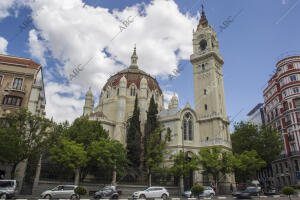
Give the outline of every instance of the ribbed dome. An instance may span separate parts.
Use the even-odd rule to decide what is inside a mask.
[[[106,91],[108,86],[109,86],[112,88],[116,88],[120,83],[120,81],[123,76],[125,77],[127,81],[127,85],[126,88],[129,88],[132,83],[134,83],[137,87],[139,90],[141,81],[144,78],[146,80],[148,87],[151,90],[149,91],[153,91],[157,89],[160,94],[162,94],[162,91],[158,83],[155,79],[145,72],[139,69],[135,69],[127,68],[110,77],[107,82],[103,88],[104,91]]]

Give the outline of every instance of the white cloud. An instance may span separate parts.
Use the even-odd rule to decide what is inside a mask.
[[[29,33],[29,51],[32,57],[38,59],[40,63],[42,66],[46,66],[47,65],[46,61],[44,57],[44,54],[46,50],[46,48],[42,41],[38,39],[38,34],[36,30],[30,30]]]
[[[16,0],[1,0],[0,3],[0,20],[10,15],[9,11],[9,7],[10,8],[14,5],[15,1]]]
[[[8,43],[6,39],[2,37],[0,37],[0,54],[7,54],[7,51],[6,53]]]
[[[87,6],[80,0],[53,0],[49,1],[39,0],[35,0],[31,5],[32,10],[33,22],[38,31],[30,31],[29,42],[30,51],[33,57],[37,58],[42,63],[46,63],[44,56],[45,51],[49,52],[51,57],[60,62],[56,70],[46,68],[47,77],[55,77],[55,74],[69,78],[74,68],[80,64],[84,66],[84,70],[67,86],[71,88],[76,88],[76,92],[81,92],[81,94],[85,94],[87,86],[91,85],[98,95],[109,76],[124,68],[124,64],[129,65],[134,44],[137,44],[137,53],[139,57],[138,64],[141,69],[152,75],[166,77],[176,68],[177,64],[180,59],[188,59],[192,51],[192,30],[196,27],[197,22],[196,18],[180,12],[176,3],[172,0],[153,0],[148,4],[143,3],[128,7],[123,10],[113,10],[111,14],[107,8]],[[70,99],[66,102],[66,97],[54,92],[54,88],[60,88],[58,83],[54,83],[52,79],[52,82],[48,84],[48,88],[51,92],[47,96],[47,105],[49,113],[47,114],[59,119],[66,115],[76,117],[74,114],[79,112],[71,111],[79,106],[82,111],[83,103],[79,98],[80,95],[72,98],[73,105],[68,104]],[[120,32],[121,21],[128,19],[132,21],[127,28]],[[178,56],[174,52],[179,51]],[[66,87],[66,84],[60,87]],[[53,102],[55,99],[58,103]],[[86,64],[90,59],[90,63]]]

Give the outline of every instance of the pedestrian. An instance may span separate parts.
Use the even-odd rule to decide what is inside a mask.
[[[230,191],[233,192],[233,186],[231,182],[230,187]]]

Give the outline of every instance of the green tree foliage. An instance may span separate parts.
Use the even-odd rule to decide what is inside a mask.
[[[84,149],[84,148],[83,144],[79,144],[74,141],[67,139],[69,138],[61,137],[58,144],[50,149],[52,159],[67,166],[75,172],[75,170],[86,166],[87,164],[88,158],[87,153]]]
[[[268,165],[275,159],[279,156],[283,149],[283,145],[280,134],[274,129],[268,126],[263,126],[259,127],[250,123],[245,123],[243,121],[235,125],[235,132],[231,135],[232,145],[233,152],[237,154],[241,154],[245,151],[249,151],[254,150],[259,153],[259,155]]]
[[[235,176],[237,181],[240,182],[247,182],[247,180],[255,179],[254,178],[257,170],[258,170],[265,166],[266,166],[266,162],[260,158],[255,150],[250,150],[252,151],[245,151],[241,154],[236,154],[235,171]]]
[[[92,142],[88,149],[89,156],[94,164],[92,165],[96,166],[101,167],[101,169],[107,170],[114,169],[119,173],[124,173],[124,170],[127,165],[126,150],[123,144],[122,145],[119,141],[108,139],[110,138],[102,138],[98,141]]]
[[[204,191],[204,187],[201,185],[194,185],[193,187],[192,185],[191,191],[194,196],[199,198],[199,195],[203,193]]]
[[[216,191],[218,191],[218,183],[223,180],[224,176],[228,173],[234,172],[233,171],[235,166],[236,160],[231,152],[223,150],[218,146],[215,146],[211,147],[204,147],[199,150],[199,160],[203,167],[203,174],[211,175],[213,178],[216,187]]]
[[[133,114],[129,121],[129,126],[127,132],[127,141],[126,139],[127,145],[127,157],[129,161],[129,165],[132,167],[137,168],[140,166],[141,158],[141,133],[139,115],[140,117],[140,110],[138,106],[138,99],[136,95],[135,101]]]
[[[15,171],[18,164],[31,156],[32,154],[36,154],[42,151],[45,146],[45,142],[44,138],[46,138],[48,133],[47,130],[51,125],[50,121],[37,115],[33,115],[25,109],[19,109],[21,110],[16,110],[8,114],[5,114],[3,119],[1,119],[0,126],[0,161],[12,164],[11,177],[14,178]]]
[[[74,191],[77,196],[78,194],[79,198],[79,200],[81,196],[87,194],[87,192],[88,192],[86,187],[82,186],[77,186],[79,187],[76,187]]]
[[[295,191],[292,187],[286,186],[282,189],[282,193],[286,195],[288,195],[289,199],[291,200],[291,194],[292,196],[295,192]]]
[[[158,111],[157,106],[157,104],[155,102],[153,95],[152,95],[147,113],[147,119],[145,125],[145,129],[144,144],[144,148],[146,151],[147,145],[148,147],[147,142],[149,139],[151,134],[158,128],[159,124],[157,118]]]
[[[151,186],[151,179],[152,169],[155,168],[159,168],[161,163],[164,161],[164,156],[166,153],[166,147],[168,139],[169,138],[171,133],[169,129],[169,131],[167,131],[160,125],[159,127],[155,129],[153,133],[152,132],[147,142],[148,145],[146,146],[145,157],[145,163],[148,170],[148,185]],[[163,138],[163,132],[166,132],[164,136]]]
[[[187,158],[181,150],[180,152],[174,155],[171,155],[171,159],[173,162],[173,163],[170,169],[171,174],[178,178],[181,176],[188,175],[190,171],[197,170],[198,168],[198,157],[195,155],[192,156],[191,160],[188,160]]]

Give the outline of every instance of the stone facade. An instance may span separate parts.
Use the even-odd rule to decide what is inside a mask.
[[[168,109],[164,109],[163,100],[163,95],[157,81],[148,74],[139,69],[138,70],[136,48],[131,58],[131,64],[129,68],[117,73],[109,79],[101,92],[98,104],[94,110],[94,100],[91,90],[87,91],[84,109],[84,115],[88,115],[90,119],[101,121],[104,127],[108,130],[111,137],[120,141],[126,145],[126,128],[127,122],[132,114],[133,110],[135,95],[138,94],[139,104],[141,112],[141,128],[146,121],[146,109],[148,109],[150,98],[153,94],[158,105],[158,120],[163,123],[165,128],[171,130],[171,139],[168,143],[169,154],[174,154],[183,151],[189,157],[197,153],[201,147],[214,146],[220,146],[227,151],[231,151],[231,144],[229,128],[229,121],[226,112],[223,81],[222,66],[224,62],[219,52],[218,40],[215,32],[209,24],[203,11],[197,30],[193,32],[193,53],[190,58],[193,67],[194,87],[195,110],[187,103],[183,109],[178,107],[178,98],[173,96],[168,106]],[[187,188],[191,187],[194,183],[210,184],[208,177],[203,177],[200,171],[190,173],[189,180],[185,180]],[[230,183],[234,183],[234,176],[229,174],[221,181],[227,184],[228,191]]]

